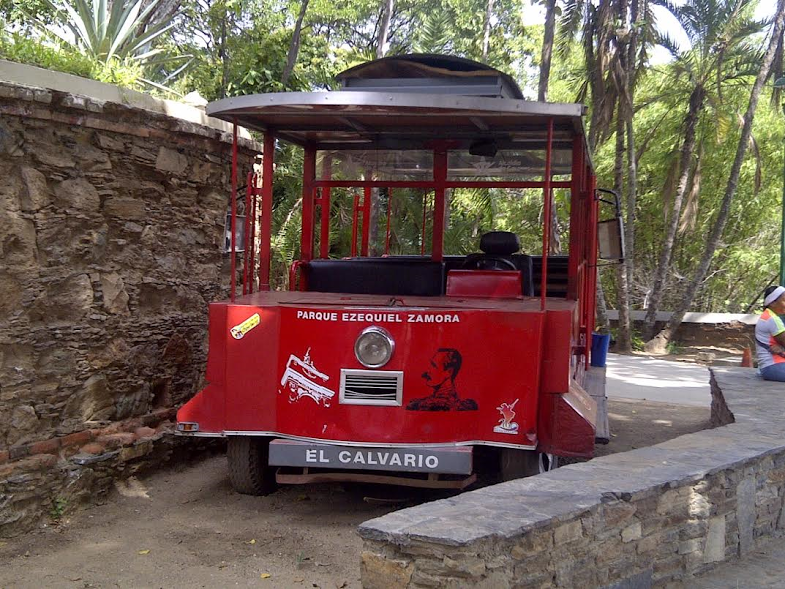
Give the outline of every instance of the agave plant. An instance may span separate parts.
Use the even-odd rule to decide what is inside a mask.
[[[100,62],[107,63],[114,59],[132,59],[141,63],[148,63],[152,57],[159,54],[160,50],[151,48],[151,42],[173,27],[171,16],[147,27],[148,18],[159,4],[161,0],[154,0],[142,9],[143,0],[46,0],[60,16],[60,23],[66,30],[57,30],[33,18],[40,28],[48,33],[53,33],[65,42],[85,54]]]

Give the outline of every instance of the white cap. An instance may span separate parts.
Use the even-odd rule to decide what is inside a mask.
[[[776,286],[778,287],[767,296],[765,297],[764,302],[764,306],[768,306],[778,299],[785,291],[785,287],[781,286]]]

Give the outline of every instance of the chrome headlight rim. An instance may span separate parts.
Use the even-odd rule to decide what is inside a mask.
[[[365,367],[374,369],[383,367],[388,363],[394,354],[395,346],[395,342],[390,333],[384,328],[376,326],[369,326],[361,331],[355,342],[354,349],[355,356],[358,362]],[[375,334],[383,337],[389,347],[389,353],[383,361],[378,363],[368,363],[362,359],[359,348],[363,338],[369,334]]]

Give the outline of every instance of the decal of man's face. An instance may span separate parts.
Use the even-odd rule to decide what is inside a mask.
[[[428,386],[437,389],[449,381],[454,381],[460,368],[462,360],[460,353],[454,349],[440,348],[432,357],[430,361],[430,367],[421,375]]]

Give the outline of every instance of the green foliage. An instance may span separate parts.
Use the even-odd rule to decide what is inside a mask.
[[[151,16],[161,0],[152,0],[142,9],[143,0],[115,0],[111,3],[106,0],[46,0],[55,14],[57,23],[63,26],[65,30],[50,26],[31,15],[32,22],[38,25],[43,34],[55,34],[64,43],[73,45],[76,49],[98,61],[107,63],[116,58],[123,59],[132,58],[141,62],[148,61],[161,51],[152,48],[152,42],[172,27],[171,19],[165,19],[150,25],[147,19]]]
[[[9,34],[0,33],[0,58],[8,60],[37,66],[43,68],[67,73],[127,87],[137,86],[142,76],[142,69],[138,63],[131,61],[114,59],[107,62],[98,62],[66,45],[58,43],[45,43],[17,32]]]
[[[53,499],[51,505],[49,514],[51,519],[55,524],[59,523],[65,513],[68,506],[68,501],[64,498],[58,497]]]

